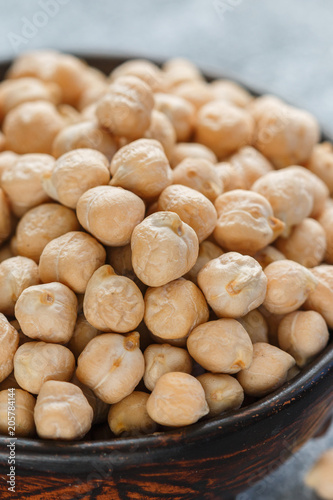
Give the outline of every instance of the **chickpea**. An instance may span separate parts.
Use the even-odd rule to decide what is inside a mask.
[[[16,329],[10,324],[5,316],[0,312],[0,375],[0,383],[7,378],[13,370],[14,364],[14,355],[17,350],[19,342],[19,335]]]
[[[145,206],[143,201],[135,194],[119,187],[107,186],[99,186],[86,191],[79,199],[77,205],[77,217],[82,226],[103,244],[113,246],[121,246],[129,243],[134,228],[143,220],[145,213]],[[126,213],[126,218],[123,217]]]
[[[47,244],[42,253],[39,264],[39,274],[42,282],[47,283],[57,281],[64,284],[70,288],[76,293],[84,293],[86,289],[88,282],[95,271],[105,263],[106,255],[104,247],[98,243],[96,239],[85,233],[78,231],[72,231],[54,239]]]
[[[321,265],[310,270],[315,279],[318,283],[316,288],[313,287],[307,297],[307,299],[304,304],[305,309],[317,311],[319,313],[323,316],[329,328],[333,328],[333,310],[332,306],[333,296],[333,265]]]
[[[314,273],[298,263],[290,260],[282,260],[271,263],[263,270],[267,278],[267,292],[263,304],[270,313],[277,314],[287,314],[296,310],[303,305],[306,300],[317,287],[318,280]]]
[[[75,360],[74,356],[69,349],[61,345],[42,342],[27,342],[18,348],[14,357],[14,372],[15,378],[20,386],[25,390],[33,394],[38,394],[46,381],[51,380],[69,381],[74,373],[75,367]]]
[[[148,60],[142,59],[136,59],[134,60],[130,60],[123,63],[116,67],[111,73],[110,78],[112,82],[122,77],[127,76],[134,76],[142,80],[150,87],[153,92],[158,92],[164,89],[164,75],[160,68]]]
[[[147,286],[141,282],[134,272],[132,264],[132,257],[131,244],[126,245],[121,247],[107,247],[107,261],[118,275],[124,276],[132,280],[138,287],[143,294],[146,290]]]
[[[246,181],[245,176],[243,170],[238,162],[231,163],[230,161],[224,161],[219,163],[215,166],[217,174],[218,174],[222,182],[223,186],[223,191],[226,192],[238,189],[246,190]]]
[[[212,203],[223,191],[223,184],[221,179],[217,172],[213,163],[206,159],[194,158],[189,157],[180,162],[173,171],[173,183],[186,186],[198,191],[208,198]]]
[[[326,238],[325,231],[319,222],[310,218],[306,218],[301,223],[296,226],[294,226],[288,238],[279,238],[275,243],[277,247],[289,260],[293,260],[306,267],[311,268],[320,264],[324,258],[326,250]]]
[[[276,168],[281,168],[290,165],[304,164],[309,158],[313,148],[319,139],[319,127],[315,118],[308,112],[288,105],[276,98],[271,96],[263,96],[254,100],[249,109],[255,121],[255,135],[254,146],[272,162]]]
[[[150,434],[156,432],[157,426],[148,414],[146,406],[149,395],[146,393],[139,391],[135,391],[119,402],[111,406],[108,416],[108,421],[111,431],[117,436],[121,435],[126,436],[136,436],[144,434]]]
[[[0,186],[0,244],[2,244],[10,235],[12,227],[11,218],[10,207],[8,199],[3,189]]]
[[[154,98],[150,87],[142,80],[134,76],[123,76],[114,81],[109,87],[108,91],[98,102],[96,110],[96,114],[99,124],[107,129],[116,136],[123,136],[133,140],[139,139],[150,126],[151,114],[154,104]]]
[[[200,243],[206,239],[213,231],[215,227],[217,218],[216,211],[213,204],[201,193],[186,186],[178,185],[174,184],[164,189],[159,198],[158,203],[158,210],[163,211],[176,212],[184,223],[185,223],[194,229]]]
[[[264,316],[258,309],[254,309],[244,316],[237,319],[240,323],[245,329],[250,337],[253,344],[260,342],[264,342],[269,343],[269,336],[268,325],[266,320]]]
[[[127,277],[117,275],[111,266],[105,265],[95,271],[89,281],[85,293],[83,306],[84,314],[90,324],[101,331],[110,331],[120,333],[124,333],[129,332],[135,329],[143,319],[144,311],[144,301],[141,292],[135,283]]]
[[[43,439],[53,439],[72,440],[82,438],[91,428],[93,417],[93,409],[89,404],[81,389],[75,385],[67,382],[50,380],[44,383],[38,396],[34,412],[36,428],[39,437]]]
[[[158,380],[153,391],[149,397],[147,403],[147,411],[150,417],[156,422],[162,425],[169,426],[184,426],[197,422],[200,418],[209,413],[209,409],[205,397],[204,390],[199,381],[192,376],[188,374],[180,372],[170,372],[161,376]]]
[[[15,304],[23,290],[29,287],[40,283],[37,263],[32,260],[25,257],[18,256],[16,257],[9,258],[0,264],[0,287],[1,291],[0,298],[0,311],[7,316],[13,316]]]
[[[216,416],[223,412],[240,408],[244,399],[244,392],[242,387],[234,377],[226,374],[221,374],[205,373],[197,377],[197,379],[201,384],[205,392],[205,396],[209,407],[209,416],[212,417]]]
[[[203,294],[195,284],[182,278],[180,278],[159,287],[149,288],[145,295],[145,308],[144,321],[148,328],[154,335],[164,339],[180,339],[186,337],[198,325],[207,321],[209,317],[209,312],[207,304]]]
[[[181,372],[190,374],[192,370],[192,361],[190,356],[186,350],[178,347],[172,346],[168,344],[150,344],[144,352],[145,365],[144,384],[148,390],[153,391],[157,381],[160,377],[166,373],[173,372]]]
[[[117,334],[106,334],[100,335],[91,340],[80,355],[78,361],[78,367],[76,373],[79,380],[93,390],[96,395],[103,401],[109,404],[117,403],[133,392],[143,376],[144,372],[144,358],[139,346],[139,332],[133,332],[124,336]]]
[[[329,190],[331,195],[333,194],[333,145],[327,141],[320,144],[317,144],[313,147],[311,155],[307,163],[307,168],[321,179],[327,186]]]
[[[108,80],[105,74],[101,71],[96,68],[88,67],[82,76],[82,83],[83,89],[78,98],[76,104],[77,109],[81,111],[92,103],[96,103],[101,97],[105,95],[108,89]]]
[[[176,95],[164,93],[154,93],[155,109],[165,114],[169,119],[175,129],[177,142],[182,142],[189,141],[192,135],[195,119],[195,108],[191,103],[182,97]]]
[[[180,142],[174,145],[170,159],[170,164],[173,169],[180,163],[187,158],[205,159],[209,161],[214,164],[217,163],[217,158],[215,154],[207,147],[201,144],[192,142],[190,143]]]
[[[25,391],[20,389],[15,389],[14,394],[14,402],[15,410],[11,413],[15,413],[15,436],[20,437],[27,437],[34,436],[35,432],[34,413],[34,409],[36,402],[35,398],[32,395]],[[0,434],[8,435],[8,420],[9,406],[8,402],[9,396],[8,390],[2,390],[0,393]]]
[[[329,449],[321,455],[315,464],[310,470],[305,477],[305,483],[309,488],[313,489],[318,496],[319,497],[324,500],[331,500],[333,497],[333,483],[332,479],[333,457],[333,449]]]
[[[213,234],[219,245],[228,250],[254,255],[258,251],[265,247],[277,238],[283,231],[285,226],[283,222],[274,216],[272,207],[265,197],[259,194],[244,190],[233,190],[219,196],[215,201],[215,206],[218,216],[217,223]]]
[[[251,143],[254,127],[253,119],[247,111],[221,100],[222,101],[212,101],[201,107],[197,115],[196,134],[196,141],[205,145],[213,151],[219,159],[221,159],[233,153],[243,146]]]
[[[6,169],[10,169],[14,166],[17,161],[19,157],[17,154],[11,151],[4,151],[0,153],[0,187],[1,185],[1,180],[2,174]],[[1,151],[1,147],[0,150]]]
[[[236,106],[243,108],[247,107],[254,98],[242,87],[236,83],[232,81],[228,80],[218,80],[213,81],[210,85],[211,89],[214,95],[216,100],[225,100]]]
[[[254,148],[250,146],[245,146],[241,148],[236,153],[229,158],[230,163],[242,172],[244,181],[245,181],[246,189],[250,189],[254,182],[261,177],[269,172],[273,170],[272,164],[258,151]]]
[[[197,284],[197,278],[198,274],[203,267],[211,260],[216,258],[223,254],[222,249],[217,245],[210,241],[206,240],[199,244],[199,252],[197,260],[195,264],[191,269],[184,277],[189,280],[196,284]]]
[[[279,346],[278,339],[278,329],[279,325],[282,320],[286,315],[287,314],[274,314],[270,312],[262,305],[259,308],[260,313],[263,315],[268,325],[268,335],[269,341],[268,343],[273,345],[277,347]]]
[[[68,232],[79,230],[79,224],[74,212],[70,209],[54,203],[46,203],[31,209],[20,219],[16,232],[16,238],[17,252],[21,255],[32,259],[38,263],[40,257],[46,245],[52,240]]]
[[[328,188],[324,182],[316,175],[309,171],[308,169],[301,166],[290,166],[287,171],[295,173],[298,177],[302,177],[307,185],[308,189],[311,193],[313,197],[313,207],[311,212],[309,217],[316,218],[321,214],[325,207],[326,202],[329,198],[329,192]]]
[[[262,304],[265,298],[267,283],[267,279],[260,266],[255,259],[249,256],[244,256],[236,252],[228,252],[209,262],[202,268],[198,275],[198,285],[202,290],[208,303],[212,308],[218,317],[226,317],[237,318],[245,315]]]
[[[106,422],[110,406],[106,403],[101,400],[96,396],[92,390],[80,382],[75,373],[70,382],[75,385],[81,389],[89,404],[93,410],[93,424],[98,424]]]
[[[163,66],[164,73],[165,73],[168,86],[170,89],[175,88],[179,85],[185,82],[190,81],[197,80],[202,81],[203,77],[200,72],[198,68],[189,60],[184,58],[173,58],[165,62]]]
[[[17,301],[15,307],[15,315],[20,324],[22,330],[24,334],[33,339],[37,339],[46,342],[60,343],[64,344],[69,341],[73,333],[77,317],[77,299],[75,295],[68,287],[61,283],[56,282],[32,286],[28,287],[22,292]]]
[[[333,228],[332,224],[333,216],[333,205],[325,208],[321,214],[318,219],[319,225],[323,228],[325,237],[323,240],[326,240],[326,250],[324,244],[323,247],[326,251],[324,257],[327,264],[333,264]],[[319,261],[317,265],[320,263]]]
[[[270,246],[270,245],[266,247],[255,253],[254,257],[262,267],[264,269],[270,264],[273,262],[282,260],[286,259],[285,255],[274,247],[275,246]]]
[[[251,340],[247,332],[239,322],[233,319],[219,319],[219,320],[207,322],[196,327],[190,334],[187,340],[187,348],[191,356],[204,368],[209,371],[216,373],[224,373],[233,374],[250,366],[252,359],[253,348]]]
[[[147,285],[153,287],[163,286],[169,282],[182,276],[188,272],[193,266],[197,260],[199,244],[197,236],[195,232],[190,226],[183,222],[177,214],[172,212],[158,212],[149,216],[134,229],[131,240],[132,258],[132,263],[134,271],[141,281]]]
[[[193,80],[191,81],[183,82],[178,85],[171,91],[176,95],[183,98],[189,102],[198,110],[204,105],[211,101],[216,99],[213,91],[210,85],[203,81],[199,80]]]
[[[101,333],[101,332],[91,325],[86,319],[82,313],[77,318],[73,334],[67,346],[71,351],[77,359],[88,343],[94,338]]]
[[[288,372],[295,364],[294,358],[287,353],[279,348],[266,343],[259,342],[253,345],[253,360],[249,367],[245,368],[237,374],[237,379],[243,388],[246,395],[260,398],[272,392],[284,384],[287,380]]]
[[[326,347],[329,339],[329,332],[324,318],[318,313],[314,311],[296,311],[285,316],[280,323],[278,329],[278,339],[280,348],[287,352],[294,357],[298,366],[302,367],[307,364]]]
[[[156,140],[160,142],[163,147],[165,154],[170,157],[175,146],[176,140],[176,134],[175,129],[173,125],[167,115],[159,111],[154,109],[151,115],[151,120],[150,127],[145,131],[144,138]]]

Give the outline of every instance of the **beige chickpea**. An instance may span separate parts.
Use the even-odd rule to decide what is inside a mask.
[[[64,344],[69,341],[73,333],[77,317],[77,299],[75,293],[62,283],[54,282],[28,287],[22,292],[17,301],[15,307],[15,315],[20,324],[22,330],[24,334],[31,338],[49,342],[60,343]]]
[[[8,316],[13,316],[15,304],[20,295],[26,288],[40,283],[39,277],[38,266],[33,260],[20,256],[7,259],[0,264],[0,287],[1,291],[0,298],[0,312]]]
[[[270,245],[266,247],[257,252],[254,256],[254,257],[262,267],[263,269],[273,262],[286,259],[285,255],[274,247],[275,246],[270,246]]]
[[[143,376],[144,372],[144,358],[139,346],[139,332],[133,332],[124,336],[112,333],[100,335],[91,340],[80,355],[78,361],[78,367],[76,373],[79,380],[93,390],[96,395],[103,401],[109,404],[113,404],[118,402],[133,392]]]
[[[154,98],[150,87],[142,80],[134,76],[123,76],[111,83],[107,92],[98,102],[96,110],[96,114],[99,124],[104,127],[117,136],[123,136],[133,140],[140,138],[149,127],[151,118],[151,114],[154,104]]]
[[[324,257],[325,258],[325,262],[329,264],[333,264],[333,223],[332,225],[333,217],[333,205],[325,208],[319,217],[318,221],[324,232],[326,243],[326,249]]]
[[[230,191],[238,189],[246,189],[247,185],[244,172],[242,166],[237,162],[232,163],[229,161],[224,161],[216,164],[215,168],[217,173],[221,180],[223,185],[223,189],[224,193]]]
[[[14,359],[14,372],[15,378],[21,387],[25,390],[33,394],[38,394],[43,384],[48,380],[52,380],[69,381],[74,373],[75,367],[75,360],[74,356],[69,349],[61,345],[42,342],[27,342],[19,347],[16,352]]]
[[[295,364],[294,358],[286,352],[276,347],[266,343],[259,342],[253,345],[253,360],[249,367],[244,369],[238,373],[237,378],[239,382],[248,396],[258,397],[262,397],[272,392],[281,386],[286,382],[288,376],[288,372]]]
[[[323,453],[312,467],[307,473],[305,477],[305,483],[307,486],[315,491],[316,495],[323,500],[331,500],[333,497],[333,483],[332,479],[333,459],[333,449],[331,448]]]
[[[196,233],[200,243],[206,239],[213,231],[215,227],[217,219],[216,211],[213,205],[206,196],[195,190],[186,186],[173,184],[164,189],[159,198],[158,203],[158,210],[173,212],[179,215],[182,221],[192,227]]]
[[[41,255],[39,265],[39,272],[40,278],[43,283],[47,283],[57,281],[64,284],[70,288],[76,293],[84,293],[86,289],[88,281],[96,270],[105,263],[106,256],[106,252],[103,246],[93,237],[83,232],[77,231],[69,232],[49,242],[44,249]]]
[[[267,279],[260,266],[255,259],[246,255],[244,256],[236,252],[228,252],[209,262],[202,268],[198,275],[198,284],[205,296],[208,303],[219,317],[226,317],[237,318],[245,315],[262,304],[265,298],[267,283]]]
[[[15,414],[15,436],[20,437],[29,437],[34,436],[35,432],[34,413],[34,409],[36,402],[35,398],[27,392],[21,389],[14,389],[13,394],[10,394],[7,389],[0,392],[0,434],[8,435],[8,416]],[[9,404],[9,399],[11,400]]]
[[[54,203],[46,203],[31,209],[21,218],[17,227],[16,234],[16,244],[17,252],[21,255],[32,259],[38,263],[40,257],[46,245],[52,240],[68,232],[79,230],[79,224],[75,214],[71,209]]]
[[[94,338],[101,333],[101,332],[91,325],[86,319],[83,314],[78,315],[73,334],[67,346],[71,351],[77,359],[88,343]]]
[[[198,326],[192,331],[187,340],[187,348],[190,354],[202,367],[211,372],[233,374],[249,367],[252,361],[253,346],[250,338],[247,332],[239,322],[233,319],[220,319],[215,321],[210,321]]]
[[[49,380],[44,383],[38,396],[34,412],[34,417],[38,436],[43,439],[56,439],[69,440],[80,439],[90,430],[93,419],[93,409],[89,404],[81,389],[74,384],[62,381]]]
[[[7,113],[3,126],[3,130],[8,148],[13,151],[20,154],[36,153],[51,154],[53,141],[65,123],[63,119],[53,104],[45,101],[37,101],[33,102],[27,102],[19,105]]]
[[[10,235],[12,227],[10,207],[8,198],[3,189],[0,186],[0,244],[2,244]]]
[[[150,331],[155,335],[164,339],[180,339],[186,337],[198,325],[207,321],[209,317],[209,310],[204,296],[198,287],[190,281],[180,278],[159,287],[149,288],[145,295],[145,306],[144,321]]]
[[[192,361],[190,356],[186,350],[181,348],[169,345],[170,344],[152,344],[148,346],[144,352],[145,366],[145,371],[143,379],[145,385],[148,390],[152,391],[154,388],[158,379],[166,373],[173,372],[181,372],[190,374],[192,370]]]
[[[218,244],[230,251],[240,252],[253,255],[276,239],[283,231],[285,226],[283,222],[274,216],[272,207],[265,197],[257,193],[244,190],[232,190],[219,196],[215,201],[215,206],[218,216],[217,223],[213,235]]]
[[[108,80],[105,74],[101,71],[96,68],[92,67],[88,67],[82,76],[83,89],[80,94],[75,104],[76,104],[77,109],[81,111],[93,103],[95,103],[103,96],[107,93],[108,89]]]
[[[214,164],[208,160],[204,159],[188,157],[180,162],[173,171],[173,183],[189,187],[200,192],[212,202],[223,192],[223,185],[222,180],[218,174]]]
[[[170,372],[161,376],[158,380],[153,391],[149,397],[147,403],[147,410],[150,417],[156,422],[162,425],[169,426],[182,426],[189,425],[196,422],[205,415],[208,414],[209,410],[205,397],[204,389],[196,378],[188,374],[180,372]]]
[[[322,143],[317,144],[313,147],[311,155],[306,165],[308,169],[324,181],[327,186],[329,190],[331,195],[333,194],[333,145],[327,141]]]
[[[177,142],[182,142],[190,140],[193,130],[195,119],[195,108],[191,103],[182,97],[176,95],[164,93],[154,93],[155,109],[165,114],[171,122],[175,130],[176,134]]]
[[[129,332],[135,329],[143,319],[144,311],[144,301],[141,292],[135,283],[125,276],[118,276],[114,271],[112,267],[108,265],[104,265],[95,271],[89,281],[85,293],[83,307],[84,314],[91,325],[102,331],[110,331],[120,333],[124,333]]]
[[[333,310],[332,306],[333,296],[333,265],[321,265],[311,269],[312,274],[318,283],[316,288],[312,288],[304,305],[305,309],[317,311],[319,313],[323,316],[329,328],[333,328]]]
[[[247,189],[251,188],[255,181],[267,173],[273,170],[273,166],[259,151],[254,148],[250,146],[245,146],[241,148],[236,153],[229,158],[230,163],[235,166],[235,168],[242,171],[244,181]]]
[[[81,389],[89,404],[93,410],[93,424],[98,424],[106,422],[108,414],[110,407],[109,405],[98,398],[91,389],[86,386],[77,378],[76,374],[74,374],[70,382],[75,385]]]
[[[119,187],[109,186],[100,186],[87,190],[79,199],[77,205],[77,217],[82,226],[98,240],[105,245],[116,246],[121,246],[129,243],[134,228],[143,220],[145,213],[145,206],[143,201],[135,194]]]
[[[293,260],[306,267],[311,268],[320,264],[324,259],[327,246],[325,230],[320,223],[315,220],[310,218],[306,218],[298,225],[294,226],[288,238],[279,238],[275,244],[278,250],[280,250],[288,260]]]
[[[237,319],[245,329],[250,337],[253,344],[260,342],[264,342],[269,343],[269,333],[268,324],[264,316],[258,309],[254,309],[244,316]]]
[[[285,316],[280,323],[278,329],[278,339],[280,348],[287,352],[294,357],[298,366],[302,367],[308,363],[326,347],[329,339],[329,332],[325,320],[320,314],[315,311],[296,311]]]
[[[153,419],[148,415],[147,408],[147,401],[149,397],[149,394],[139,391],[135,391],[119,402],[111,406],[108,416],[108,421],[111,431],[117,436],[121,435],[126,436],[136,436],[146,434],[151,434],[155,432],[157,428],[157,426]]]
[[[84,149],[76,149],[65,154],[56,160],[53,170],[46,173],[43,177],[42,181],[45,192],[52,198],[58,201],[63,205],[75,209],[79,199],[86,191],[97,186],[103,185],[107,185],[110,179],[109,168],[109,162],[105,155],[95,150],[86,148]]]
[[[0,312],[0,383],[7,378],[13,370],[14,364],[14,355],[17,350],[19,342],[19,335],[16,329],[12,326],[4,315]]]
[[[315,290],[318,283],[318,279],[310,270],[298,263],[291,260],[282,260],[271,263],[265,268],[264,272],[267,278],[267,292],[263,304],[270,313],[277,314],[286,314],[295,311],[302,306],[311,293]]]
[[[178,96],[183,98],[189,102],[198,110],[204,105],[213,100],[217,100],[210,85],[203,81],[199,80],[193,80],[181,83],[172,89],[172,93]]]
[[[173,125],[167,115],[159,111],[154,109],[151,115],[151,122],[149,128],[144,132],[144,138],[156,140],[160,142],[163,147],[164,151],[169,159],[172,154],[172,152],[175,146],[176,140],[176,134],[175,129]]]
[[[13,167],[19,157],[17,154],[11,151],[4,151],[0,153],[0,187],[1,185],[1,181],[2,173],[7,169],[9,169]],[[1,151],[1,147],[0,150]]]
[[[196,141],[207,146],[221,159],[233,153],[243,146],[251,144],[254,127],[254,123],[252,117],[248,112],[225,101],[211,101],[202,107],[199,111],[197,116],[196,133],[195,137]]]
[[[236,378],[226,374],[221,374],[205,373],[197,377],[197,379],[201,384],[205,392],[205,396],[209,407],[209,416],[212,417],[216,416],[223,412],[240,408],[244,399],[244,392],[242,387],[239,383]]]
[[[217,162],[217,158],[213,151],[207,147],[201,144],[192,142],[187,143],[185,142],[178,142],[174,147],[170,156],[170,164],[173,169],[181,162],[187,158],[205,159],[209,161],[214,164],[218,163]]]
[[[1,184],[10,201],[13,212],[20,217],[30,209],[47,201],[49,201],[49,197],[42,187],[42,178],[44,174],[51,173],[55,163],[54,158],[49,155],[36,153],[37,154],[30,154],[22,155],[11,168],[8,168],[3,171],[1,179]]]
[[[199,244],[199,252],[198,257],[196,262],[189,272],[183,277],[191,281],[195,284],[197,284],[197,278],[198,274],[203,267],[211,260],[216,258],[222,255],[223,253],[222,249],[219,246],[208,240],[206,240]]]
[[[166,76],[167,85],[170,89],[174,88],[183,83],[189,81],[197,80],[202,81],[203,77],[200,72],[196,65],[186,58],[177,57],[169,60],[164,63],[162,68]]]
[[[188,272],[193,266],[197,260],[199,245],[197,236],[195,232],[190,226],[183,222],[177,214],[172,212],[158,212],[149,216],[134,229],[131,240],[132,258],[132,263],[134,271],[141,281],[147,285],[153,287],[163,286],[169,282],[182,276]]]
[[[253,96],[242,87],[238,84],[232,81],[228,80],[219,80],[215,80],[210,84],[211,90],[217,100],[225,100],[238,107],[245,108],[253,100]]]
[[[107,263],[111,265],[114,270],[118,275],[125,276],[133,281],[138,286],[142,293],[146,292],[147,286],[142,283],[136,275],[133,268],[132,261],[132,257],[131,244],[126,245],[121,247],[107,247]]]
[[[164,87],[164,75],[160,68],[149,60],[141,59],[133,59],[125,62],[116,67],[111,73],[110,78],[112,82],[116,80],[121,77],[128,76],[134,76],[142,80],[150,87],[153,92],[161,91]]]

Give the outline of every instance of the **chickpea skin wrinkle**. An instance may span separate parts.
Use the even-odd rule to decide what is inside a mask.
[[[35,432],[34,413],[34,409],[36,402],[35,398],[28,392],[18,388],[15,388],[15,436],[22,437],[29,437],[34,436]],[[2,390],[0,393],[0,434],[8,435],[8,390]]]

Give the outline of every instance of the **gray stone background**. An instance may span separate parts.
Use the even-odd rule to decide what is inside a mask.
[[[47,47],[83,53],[130,54],[148,57],[166,58],[184,55],[203,67],[217,70],[259,89],[276,94],[314,113],[327,131],[333,132],[333,3],[327,0],[226,0],[96,0],[0,0],[0,59],[12,58],[21,51]],[[311,441],[277,471],[243,494],[239,495],[238,500],[313,500],[315,495],[303,486],[302,479],[305,472],[324,449],[333,445],[333,426],[323,438]]]

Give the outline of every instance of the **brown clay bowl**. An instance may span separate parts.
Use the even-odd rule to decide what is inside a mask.
[[[102,440],[86,440],[79,442],[54,442],[35,439],[16,439],[16,493],[8,492],[6,482],[9,437],[0,437],[0,498],[20,499],[31,498],[35,500],[54,499],[68,500],[77,499],[168,499],[181,500],[198,499],[221,500],[233,498],[236,494],[246,489],[275,469],[325,425],[332,414],[333,404],[332,384],[333,342],[324,351],[298,375],[272,394],[239,410],[229,412],[215,418],[186,427],[137,438],[117,438]],[[92,65],[108,73],[126,58],[92,57],[84,57]],[[0,67],[0,80],[9,64],[4,62]]]

